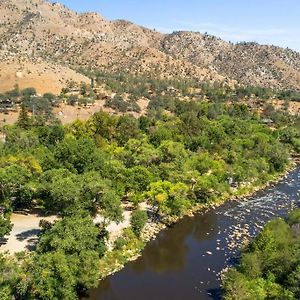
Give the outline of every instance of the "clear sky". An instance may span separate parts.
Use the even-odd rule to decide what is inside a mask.
[[[104,17],[110,20],[119,19],[125,19],[133,22],[165,33],[177,30],[190,30],[194,31],[207,32],[233,42],[242,41],[253,41],[266,44],[272,44],[291,48],[300,52],[300,0],[56,0],[79,12],[92,11],[98,12]]]

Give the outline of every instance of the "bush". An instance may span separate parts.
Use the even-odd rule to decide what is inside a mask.
[[[235,299],[299,299],[300,295],[299,281],[300,277],[299,254],[300,244],[299,237],[293,235],[293,230],[289,225],[297,224],[300,220],[300,210],[298,209],[289,214],[286,222],[282,219],[278,218],[268,223],[261,232],[248,247],[243,250],[238,266],[227,273],[223,280],[224,299],[228,300]]]
[[[129,107],[130,107],[129,103],[126,102],[120,95],[116,95],[115,97],[111,99],[107,99],[105,103],[105,107],[106,106],[119,111],[121,112],[125,112],[128,111]]]
[[[137,210],[132,214],[130,222],[133,231],[136,235],[138,238],[140,235],[142,230],[146,224],[147,220],[147,215],[146,211],[138,210]]]
[[[300,209],[297,209],[293,211],[289,214],[287,221],[290,226],[300,223]]]
[[[0,214],[0,238],[4,237],[5,235],[9,234],[12,228],[12,224],[11,224],[10,220],[9,220],[5,218],[3,218]]]
[[[121,236],[122,237],[119,237],[115,240],[114,245],[114,249],[119,250],[120,250],[125,246],[129,243],[128,242],[125,238]]]

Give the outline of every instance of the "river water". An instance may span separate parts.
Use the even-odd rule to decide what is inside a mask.
[[[285,216],[293,208],[300,206],[299,182],[300,178],[300,167],[298,167],[277,184],[257,193],[251,197],[232,202],[228,202],[218,208],[209,210],[193,217],[186,217],[173,226],[161,232],[156,239],[148,243],[143,252],[142,256],[135,261],[127,264],[124,269],[100,282],[99,287],[90,292],[89,300],[179,300],[185,299],[192,300],[221,299],[219,272],[223,269],[234,264],[239,253],[239,248],[243,240],[248,236],[253,237],[257,235],[266,222],[278,216]]]

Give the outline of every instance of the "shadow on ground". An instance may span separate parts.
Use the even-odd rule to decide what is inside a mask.
[[[39,229],[33,229],[31,230],[25,231],[21,233],[16,235],[17,240],[19,241],[23,241],[31,237],[35,237],[34,238],[39,235],[40,231]]]
[[[0,246],[5,245],[7,243],[8,239],[9,238],[0,238]]]
[[[38,239],[38,237],[34,237],[36,238],[32,238],[28,240],[28,244],[26,245],[26,249],[30,251],[35,251],[37,247]]]

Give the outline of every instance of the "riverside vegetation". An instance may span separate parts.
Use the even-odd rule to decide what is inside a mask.
[[[294,300],[300,298],[300,287],[299,283],[300,279],[300,208],[290,213],[286,221],[280,218],[273,220],[267,224],[257,238],[248,246],[242,252],[238,267],[230,270],[225,276],[223,283],[224,293],[225,291],[224,299],[229,300],[237,299],[238,300],[248,300],[255,299],[259,300],[268,299],[279,299]]]
[[[273,120],[272,127],[263,123],[263,117],[250,111],[245,104],[235,101],[228,103],[217,97],[208,101],[192,100],[180,100],[173,97],[172,106],[160,100],[159,105],[153,105],[147,115],[136,118],[128,115],[112,116],[104,112],[95,113],[88,121],[78,121],[62,127],[51,114],[41,112],[32,116],[28,114],[28,102],[24,101],[17,124],[3,127],[5,138],[0,148],[0,184],[1,188],[0,201],[2,212],[0,219],[0,233],[2,237],[11,230],[9,216],[12,211],[39,206],[44,212],[59,215],[60,219],[53,224],[41,222],[42,232],[35,252],[18,254],[14,257],[0,255],[0,299],[77,299],[79,294],[97,285],[106,268],[114,264],[116,260],[125,262],[133,252],[142,249],[144,242],[140,235],[147,220],[147,213],[138,208],[140,203],[147,201],[155,210],[156,216],[163,222],[181,216],[194,207],[215,202],[222,198],[228,198],[243,187],[262,185],[287,168],[291,154],[299,152],[300,148],[299,118],[273,109],[267,116]],[[122,206],[124,202],[133,204],[136,209],[131,218],[131,228],[124,230],[124,235],[116,240],[113,251],[107,251],[108,234],[106,227],[109,221],[122,221]],[[93,218],[99,212],[105,220],[100,224],[93,224]],[[24,100],[29,96],[25,93]]]

